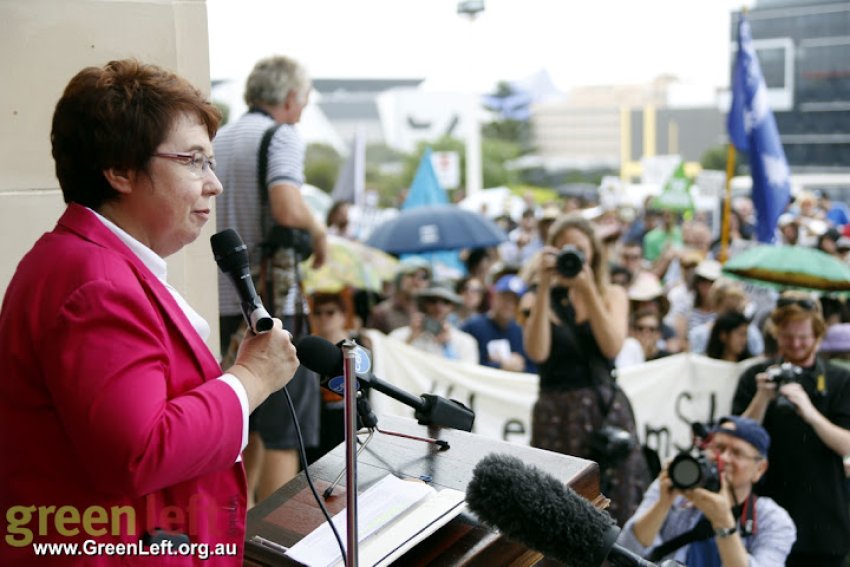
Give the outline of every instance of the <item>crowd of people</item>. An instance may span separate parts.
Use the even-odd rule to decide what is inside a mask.
[[[327,257],[327,232],[350,238],[345,204],[335,206],[325,223],[318,221],[302,198],[304,147],[295,128],[312,86],[304,67],[288,57],[275,56],[256,63],[244,90],[250,112],[219,130],[219,113],[185,80],[156,66],[122,60],[82,71],[70,82],[56,108],[51,139],[57,174],[68,207],[55,229],[40,240],[17,268],[0,311],[0,357],[9,365],[0,385],[0,429],[6,458],[0,466],[4,510],[19,504],[127,505],[139,511],[138,534],[150,530],[144,514],[177,507],[189,510],[197,498],[227,518],[172,518],[164,528],[199,541],[243,541],[246,509],[290,480],[302,466],[300,444],[316,459],[342,441],[340,399],[319,389],[319,377],[297,364],[293,343],[310,332],[335,343],[371,328],[442,358],[539,375],[539,395],[532,412],[532,446],[594,460],[600,464],[602,489],[628,546],[641,553],[707,565],[842,565],[850,548],[850,497],[843,459],[850,454],[850,312],[842,298],[791,291],[780,295],[725,278],[718,260],[720,244],[704,218],[646,207],[629,217],[572,199],[530,206],[519,219],[500,217],[509,239],[497,248],[464,251],[468,275],[455,281],[439,281],[430,263],[414,257],[399,261],[397,273],[379,295],[349,288],[306,294],[299,279],[302,261],[318,269]],[[721,468],[718,490],[675,488],[665,465],[654,482],[639,442],[630,401],[616,383],[616,369],[688,351],[735,363],[761,355],[742,375],[728,417],[717,423],[705,454]],[[205,344],[211,328],[167,282],[165,258],[195,239],[210,216],[214,196],[219,229],[236,228],[250,252],[256,287],[276,321],[271,333],[248,333],[238,297],[224,277],[220,287],[221,360]],[[849,223],[839,204],[803,193],[789,207],[778,225],[777,242],[812,246],[847,262]],[[754,244],[753,204],[741,197],[734,202],[729,250],[732,255]]]

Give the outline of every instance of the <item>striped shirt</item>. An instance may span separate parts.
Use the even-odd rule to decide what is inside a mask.
[[[257,270],[260,258],[259,244],[263,238],[260,220],[260,201],[257,177],[259,148],[264,132],[276,122],[269,116],[261,112],[250,112],[220,130],[213,143],[217,166],[216,173],[224,188],[224,192],[216,199],[217,231],[231,228],[237,231],[248,248],[251,259],[252,269]],[[303,169],[305,146],[293,125],[283,124],[276,132],[269,146],[266,188],[279,183],[286,183],[298,188],[304,183]],[[239,315],[241,311],[238,294],[225,275],[219,273],[219,306],[221,316]],[[290,290],[283,313],[290,315],[294,313],[294,290]],[[268,206],[265,212],[267,230],[273,223]]]

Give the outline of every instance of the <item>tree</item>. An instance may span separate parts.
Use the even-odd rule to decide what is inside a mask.
[[[487,188],[512,184],[518,182],[518,174],[505,168],[505,163],[520,156],[521,150],[518,144],[505,140],[482,138],[482,168],[483,186]],[[415,153],[410,155],[405,162],[403,178],[408,186],[412,181],[426,147],[431,147],[433,151],[455,151],[460,154],[461,180],[461,186],[465,186],[466,163],[465,148],[464,142],[454,138],[444,137],[433,142],[420,142]]]
[[[223,126],[228,123],[229,119],[230,111],[230,106],[226,103],[222,101],[216,100],[211,100],[212,104],[217,108],[221,115],[221,121],[219,127]]]
[[[531,98],[529,94],[514,87],[507,82],[498,82],[496,92],[486,96],[484,106],[493,113],[495,118],[490,122],[482,126],[482,138],[502,140],[518,144],[525,151],[530,150],[530,126],[529,122]]]
[[[701,165],[703,169],[712,170],[726,171],[727,164],[728,148],[725,146],[719,146],[709,149],[704,152],[701,158]],[[741,174],[741,165],[742,157],[744,161],[748,160],[744,154],[736,153],[735,167],[733,172],[733,176]]]
[[[338,153],[332,146],[325,144],[309,144],[306,149],[304,169],[305,179],[306,183],[313,185],[328,193],[332,191],[343,160]]]
[[[369,144],[366,149],[365,182],[367,190],[375,190],[379,197],[379,205],[383,207],[397,206],[402,189],[406,186],[404,179],[404,167],[408,154],[394,149],[384,144]]]

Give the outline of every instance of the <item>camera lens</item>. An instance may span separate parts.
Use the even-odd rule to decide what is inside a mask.
[[[686,452],[678,454],[668,466],[668,475],[674,487],[682,489],[701,487],[714,492],[719,491],[721,485],[719,473],[716,463],[708,460],[705,454],[701,452],[696,456]]]
[[[679,488],[688,489],[699,485],[702,475],[702,468],[699,462],[688,455],[680,459],[677,457],[671,464],[668,470],[669,476],[673,485]]]
[[[572,245],[565,245],[556,258],[556,270],[562,275],[566,277],[575,277],[582,269],[585,259],[583,253]]]

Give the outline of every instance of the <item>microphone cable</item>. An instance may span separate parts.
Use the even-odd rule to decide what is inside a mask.
[[[283,388],[285,398],[290,411],[298,442],[299,454],[299,458],[309,488],[334,535],[340,549],[343,565],[347,567],[346,551],[340,535],[336,527],[333,523],[330,515],[322,501],[309,472],[306,453],[300,426],[290,394],[285,385]],[[347,491],[351,487],[346,487]]]

